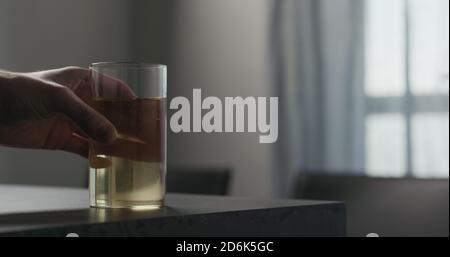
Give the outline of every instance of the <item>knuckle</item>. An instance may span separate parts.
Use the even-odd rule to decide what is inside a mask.
[[[84,68],[77,66],[68,66],[64,68],[63,67],[63,71],[74,75],[75,76],[80,76],[86,73],[88,70]]]

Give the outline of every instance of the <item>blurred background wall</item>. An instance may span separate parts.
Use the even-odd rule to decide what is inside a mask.
[[[192,88],[202,88],[202,93],[204,97],[212,95],[221,98],[228,96],[271,96],[268,47],[269,25],[269,12],[270,2],[262,2],[257,0],[243,1],[236,0],[228,1],[212,1],[199,0],[195,1],[177,1],[175,19],[176,30],[173,40],[174,47],[173,51],[172,74],[170,83],[173,87],[168,94],[173,96],[182,95],[192,99]],[[225,166],[233,169],[231,189],[231,194],[257,196],[269,196],[273,195],[271,179],[271,172],[275,172],[271,167],[271,145],[259,144],[257,133],[222,133],[218,134],[194,133],[172,135],[169,139],[169,162],[175,165],[202,166]]]

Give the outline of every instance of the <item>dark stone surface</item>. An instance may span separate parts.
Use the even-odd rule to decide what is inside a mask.
[[[112,210],[88,208],[88,190],[78,189],[0,185],[0,236],[14,235],[25,236],[64,236],[69,233],[76,233],[82,236],[345,236],[345,208],[343,203],[322,201],[254,199],[246,198],[215,196],[175,194],[168,194],[166,201],[166,207],[156,210],[136,211],[116,209]]]

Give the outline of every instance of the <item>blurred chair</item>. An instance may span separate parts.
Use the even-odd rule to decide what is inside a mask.
[[[228,191],[229,183],[231,172],[229,169],[207,168],[201,168],[179,169],[173,168],[175,169],[168,169],[166,180],[167,190],[168,192],[181,193],[199,194],[222,195],[226,195]]]
[[[449,179],[378,178],[359,176],[338,175],[306,173],[299,176],[295,193],[295,198],[311,199],[334,200],[345,201],[347,213],[347,236],[364,236],[370,233],[376,233],[382,236],[449,236]]]

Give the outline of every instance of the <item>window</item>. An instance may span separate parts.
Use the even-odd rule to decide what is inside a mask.
[[[365,94],[366,98],[365,133],[365,164],[368,175],[381,176],[449,177],[449,33],[449,0],[366,0],[365,41]]]

